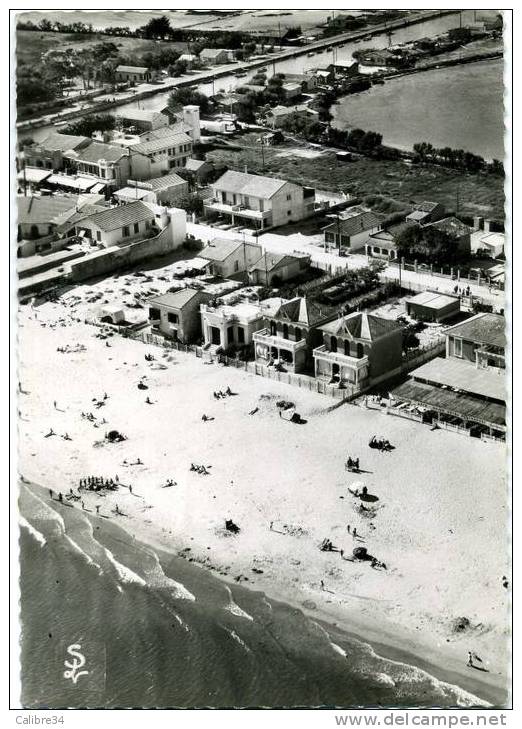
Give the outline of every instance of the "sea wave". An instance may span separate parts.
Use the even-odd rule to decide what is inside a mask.
[[[29,533],[40,545],[42,547],[46,545],[47,541],[41,532],[34,528],[33,525],[28,522],[24,517],[20,515],[19,518],[19,525],[25,528]]]
[[[175,599],[182,599],[191,601],[195,601],[196,598],[182,583],[178,582],[165,574],[158,556],[153,550],[147,551],[147,553],[154,559],[154,568],[147,574],[150,576],[149,583],[155,587],[167,587]]]
[[[98,570],[99,574],[103,574],[103,571],[100,565],[92,559],[92,557],[86,552],[65,532],[64,536],[67,541],[72,547],[74,551],[81,555],[86,562],[90,565],[94,566]]]
[[[253,652],[252,651],[249,647],[235,631],[236,630],[226,628],[225,626],[221,626],[232,638],[236,643],[237,643],[249,653]]]
[[[224,606],[224,610],[238,617],[244,618],[249,620],[253,622],[253,617],[241,608],[234,602],[230,588],[226,584],[225,587],[230,599],[228,604]]]
[[[111,551],[106,548],[104,548],[106,556],[115,569],[121,582],[128,584],[137,584],[143,587],[147,586],[147,582],[132,570],[118,561],[114,556]]]

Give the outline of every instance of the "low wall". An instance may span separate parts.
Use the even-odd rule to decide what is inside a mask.
[[[67,273],[69,280],[76,282],[106,274],[156,256],[165,255],[174,249],[171,225],[169,225],[155,237],[135,242],[122,247],[114,246],[87,256],[70,264]]]

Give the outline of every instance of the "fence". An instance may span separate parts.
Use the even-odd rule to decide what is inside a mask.
[[[488,280],[487,270],[482,274],[475,270],[471,270],[463,271],[456,267],[452,268],[448,266],[446,270],[442,267],[437,267],[407,262],[402,263],[402,270],[417,272],[435,277],[450,279],[454,281],[458,284],[463,282],[468,283],[473,283],[479,286],[489,287],[490,285],[504,291],[504,285],[502,281],[497,282]],[[399,268],[399,260],[390,260],[387,265],[391,268]]]
[[[423,414],[419,413],[403,408],[399,408],[388,406],[386,409],[386,413],[400,417],[418,422],[423,422]]]

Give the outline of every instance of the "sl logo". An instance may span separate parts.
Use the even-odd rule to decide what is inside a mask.
[[[79,670],[86,664],[86,660],[84,656],[81,652],[81,644],[70,644],[67,649],[68,654],[73,657],[72,661],[65,660],[64,664],[69,670],[64,671],[63,676],[67,679],[71,679],[74,684],[76,684],[80,676],[89,674],[89,670]]]

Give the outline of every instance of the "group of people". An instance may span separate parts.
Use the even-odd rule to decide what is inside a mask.
[[[224,393],[222,390],[216,391],[213,392],[214,399],[218,400],[224,398],[228,396],[232,396],[234,394],[231,390],[229,386],[228,385]]]
[[[106,478],[99,476],[89,476],[85,478],[80,478],[79,485],[79,490],[84,489],[94,491],[99,491],[103,489],[116,490],[119,484],[119,478],[116,474],[115,478]]]
[[[45,438],[51,437],[57,435],[53,429],[54,428],[50,427],[49,432],[45,434]],[[65,440],[70,441],[73,439],[69,436],[68,432],[66,432],[59,437],[61,437]]]
[[[458,285],[455,285],[454,289],[454,293],[457,294],[464,296],[470,296],[471,290],[469,284],[466,288],[462,287],[461,289]]]
[[[211,467],[209,466],[208,468],[203,465],[197,465],[193,463],[191,463],[190,471],[194,471],[200,474],[205,475],[210,475],[210,471],[207,469]]]

